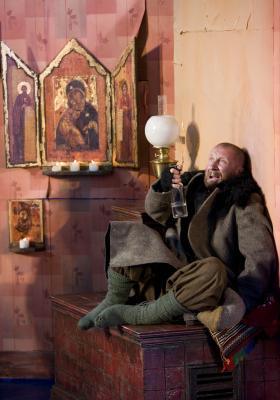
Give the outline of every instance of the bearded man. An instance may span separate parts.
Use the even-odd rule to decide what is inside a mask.
[[[201,322],[214,331],[232,327],[240,321],[244,315],[263,302],[267,295],[278,290],[278,262],[272,227],[262,191],[252,176],[248,153],[231,143],[220,143],[211,150],[205,171],[181,173],[180,168],[172,168],[164,172],[159,180],[152,185],[146,197],[145,205],[146,213],[156,222],[174,232],[175,227],[171,212],[171,186],[184,185],[188,212],[187,216],[176,221],[177,244],[168,247],[168,233],[164,238],[156,231],[141,223],[123,222],[112,222],[107,237],[109,252],[107,256],[108,272],[108,291],[104,300],[94,309],[79,321],[78,326],[82,329],[93,327],[107,327],[125,324],[156,324],[173,320],[189,312],[193,313]],[[137,283],[146,286],[149,281],[160,282],[160,293],[155,291],[148,301],[135,305],[126,304],[132,287]]]

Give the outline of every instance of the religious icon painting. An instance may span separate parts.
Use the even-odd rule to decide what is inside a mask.
[[[42,162],[44,166],[50,166],[58,162],[69,162],[75,159],[82,163],[87,163],[91,160],[95,160],[101,165],[111,165],[112,161],[111,148],[111,134],[110,73],[74,39],[71,39],[53,61],[39,76],[41,93],[42,149]]]
[[[38,92],[38,80],[36,74],[25,65],[2,41],[1,45],[2,67],[4,98],[4,111],[5,121],[4,125],[6,157],[6,163],[7,167],[23,167],[40,165],[39,134],[39,115]]]
[[[131,42],[122,55],[118,64],[112,74],[112,97],[113,101],[112,110],[113,138],[113,165],[121,167],[138,167],[138,155],[137,132],[136,76],[135,65],[135,40]]]
[[[38,248],[43,247],[44,243],[43,220],[43,204],[42,200],[37,199],[27,200],[21,199],[19,200],[11,200],[8,202],[9,208],[9,222],[10,244],[11,248],[18,246],[20,240],[27,239],[32,247]]]

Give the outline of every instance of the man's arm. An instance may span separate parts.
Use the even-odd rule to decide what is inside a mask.
[[[273,279],[277,279],[278,260],[273,236],[272,227],[268,219],[265,214],[265,207],[259,195],[253,194],[248,204],[245,208],[237,207],[236,217],[238,233],[239,250],[245,259],[245,264],[244,269],[239,275],[237,280],[238,290],[246,305],[247,312],[261,303],[272,288],[273,283]]]
[[[160,224],[165,225],[169,219],[171,215],[171,191],[166,192],[158,191],[159,181],[156,181],[150,188],[146,196],[145,203],[145,210],[148,215],[154,220]]]
[[[160,179],[153,183],[148,192],[145,201],[145,210],[148,215],[154,220],[162,225],[166,225],[171,216],[171,191],[173,183],[177,182],[181,182],[181,165],[176,168],[166,167],[161,174]]]
[[[176,168],[166,168],[163,172],[160,179],[155,182],[150,188],[147,194],[145,202],[145,210],[148,215],[153,219],[161,224],[165,225],[172,215],[171,204],[171,191],[173,184],[176,188],[179,184],[180,185],[186,186],[189,182],[197,173],[197,171],[187,172],[181,173],[181,166],[177,164]]]

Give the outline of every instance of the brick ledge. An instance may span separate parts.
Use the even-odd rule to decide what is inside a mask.
[[[181,324],[171,324],[149,325],[138,326],[130,325],[122,325],[121,330],[113,328],[109,330],[112,335],[124,335],[133,340],[140,343],[144,346],[165,343],[172,343],[177,340],[179,341],[187,338],[196,340],[205,339],[210,336],[207,330],[202,324],[198,323],[192,326],[187,326],[183,323]],[[53,296],[51,298],[54,310],[61,312],[77,320],[83,316],[98,304],[104,297],[106,293],[77,294],[73,294]]]

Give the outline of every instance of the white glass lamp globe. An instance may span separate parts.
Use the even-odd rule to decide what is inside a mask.
[[[176,141],[179,135],[179,126],[174,116],[168,115],[159,115],[155,116],[151,116],[148,120],[145,126],[145,135],[149,143],[151,143],[155,147],[167,147]]]

